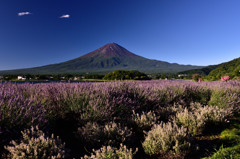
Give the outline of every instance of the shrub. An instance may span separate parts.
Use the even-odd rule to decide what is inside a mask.
[[[205,122],[210,123],[219,123],[224,122],[228,115],[229,115],[228,112],[227,112],[223,109],[217,107],[211,106],[205,106],[201,108],[200,107],[199,111],[195,110],[198,115],[203,117]]]
[[[120,143],[120,147],[119,149],[109,146],[104,146],[98,150],[93,150],[93,154],[92,152],[91,156],[83,156],[85,157],[80,159],[132,159],[134,155],[135,155],[138,150],[137,148],[134,153],[131,148],[129,149],[127,149],[127,147],[121,144]]]
[[[55,139],[53,133],[50,138],[45,136],[45,135],[36,125],[36,128],[32,127],[29,131],[29,129],[21,132],[23,137],[19,144],[15,141],[10,141],[11,146],[5,146],[5,149],[9,152],[7,155],[8,158],[18,159],[31,158],[46,158],[50,159],[55,158],[61,159],[59,158],[65,158],[66,154],[65,149],[65,145],[59,138]]]
[[[132,83],[132,85],[122,82],[124,83],[109,84],[109,86],[105,88],[101,87],[102,88],[95,88],[97,89],[93,93],[89,95],[89,100],[86,107],[85,108],[80,110],[78,114],[81,114],[81,119],[85,120],[86,121],[95,121],[104,123],[107,121],[112,121],[112,120],[117,118],[120,120],[128,119],[131,114],[132,110],[140,111],[145,108],[146,105],[148,105],[144,95],[143,90],[140,89],[135,87],[135,83]]]
[[[46,115],[47,110],[44,106],[29,99],[25,99],[23,95],[22,94],[18,95],[14,94],[17,92],[11,91],[1,96],[0,101],[0,124],[2,128],[9,129],[20,129],[28,128],[33,125],[43,125],[47,122]]]
[[[105,80],[150,80],[150,78],[145,74],[141,72],[133,70],[131,71],[121,70],[117,70],[115,71],[107,74],[102,78]]]
[[[205,129],[210,126],[218,125],[219,123],[223,123],[227,117],[227,112],[223,109],[217,107],[209,106],[205,106],[203,107],[196,107],[191,110],[193,111],[189,111],[186,107],[183,111],[177,112],[176,116],[176,120],[178,124],[182,125],[187,128],[188,133],[194,136],[195,135],[202,132]]]
[[[211,132],[217,128],[219,128],[212,125],[218,125],[220,129],[224,128],[221,124],[228,118],[227,113],[232,110],[237,114],[240,109],[240,81],[216,82],[204,82],[200,83],[189,81],[154,80],[156,81],[135,81],[79,83],[15,84],[6,83],[0,85],[0,157],[4,151],[4,145],[8,145],[10,141],[20,139],[22,130],[38,125],[41,130],[50,130],[61,137],[68,145],[72,150],[72,157],[78,158],[83,155],[85,151],[100,148],[107,145],[119,148],[118,147],[120,143],[132,148],[141,147],[145,137],[143,130],[148,131],[152,129],[153,125],[160,121],[168,122],[171,116],[178,117],[175,118],[179,128],[184,127],[188,133],[194,136],[207,130]],[[240,140],[230,139],[231,137],[238,138],[234,134],[237,134],[236,128],[231,136],[227,138],[227,143],[223,142],[225,147],[233,143],[238,143]],[[210,152],[218,141],[210,139],[209,143],[213,143],[213,146],[206,147]],[[209,138],[203,135],[196,144],[202,146],[202,141]],[[72,136],[78,129],[79,126],[78,136],[81,140],[76,140],[76,136]],[[191,102],[199,102],[198,106],[191,106]],[[161,148],[158,153],[165,153]],[[116,123],[110,122],[111,120],[122,124],[121,125]],[[172,147],[168,152],[174,152]],[[232,125],[232,122],[223,126]],[[200,146],[200,151],[205,148]],[[143,154],[142,150],[139,155]],[[133,109],[135,113],[132,113]]]
[[[209,102],[209,105],[217,106],[224,109],[228,110],[232,110],[234,114],[239,114],[240,112],[239,103],[240,105],[240,93],[236,92],[235,92],[232,90],[214,90],[212,94],[211,99]]]
[[[178,124],[182,125],[187,128],[188,133],[192,135],[196,135],[198,130],[202,127],[203,123],[203,120],[200,120],[196,119],[196,117],[194,113],[191,112],[190,113],[186,107],[182,112],[178,112],[176,115],[176,119]]]
[[[193,80],[197,82],[200,77],[201,79],[201,75],[199,74],[193,74],[192,77]]]
[[[121,125],[114,122],[110,122],[110,123],[103,125],[103,126],[96,123],[88,123],[84,126],[82,128],[78,128],[77,135],[79,139],[79,137],[84,139],[87,145],[88,144],[90,147],[95,146],[108,145],[115,146],[119,146],[119,143],[123,143],[127,142],[127,139],[132,135],[132,131],[130,130],[126,127],[121,126]]]
[[[141,115],[137,113],[136,114],[134,110],[133,112],[132,117],[132,119],[141,130],[147,130],[151,129],[152,126],[157,123],[158,118],[155,114],[155,113],[151,111],[147,112],[148,113],[142,112],[142,114]]]
[[[129,137],[132,135],[132,131],[127,128],[128,127],[123,127],[119,124],[114,123],[116,122],[111,122],[108,124],[106,124],[103,130],[104,131],[105,139],[108,139],[109,140],[108,145],[114,145],[120,143],[124,143],[127,139]]]
[[[182,127],[178,127],[175,123],[167,122],[169,123],[162,123],[158,125],[154,125],[154,126],[151,131],[148,132],[145,140],[142,145],[146,154],[150,155],[150,156],[159,154],[165,154],[169,152],[173,153],[175,155],[183,154],[188,151],[190,147],[190,143],[187,136],[186,129]]]

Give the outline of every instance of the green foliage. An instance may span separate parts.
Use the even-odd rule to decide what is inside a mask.
[[[9,74],[10,75],[4,75],[2,79],[7,81],[12,80],[16,80],[17,79],[17,75],[13,75]]]
[[[106,80],[149,80],[150,78],[145,74],[138,71],[132,70],[133,71],[117,70],[115,71],[105,75],[103,79]]]
[[[178,78],[178,75],[175,73],[161,73],[156,75],[156,79],[174,79]]]
[[[105,76],[104,75],[90,74],[88,74],[83,77],[86,79],[101,79]]]
[[[199,69],[195,69],[184,71],[178,73],[181,74],[187,74],[189,78],[191,78],[193,74],[198,74],[202,76],[207,76],[212,70],[216,69],[219,65],[212,65]]]
[[[239,145],[240,143],[240,124],[236,123],[234,124],[230,127],[230,128],[223,131],[221,133],[220,137],[223,142],[225,143],[223,144],[230,145]]]
[[[229,110],[230,108],[233,114],[234,115],[238,115],[239,113],[240,95],[240,93],[237,91],[233,91],[222,89],[216,89],[218,90],[213,90],[212,93],[211,98],[209,102],[209,105],[218,106],[220,108],[228,109]]]
[[[240,79],[240,65],[237,67],[236,67],[232,73],[232,77],[234,77],[231,79]]]
[[[193,80],[197,82],[200,77],[201,79],[201,75],[199,74],[193,74],[192,77]]]
[[[220,136],[221,142],[222,140],[225,146],[226,144],[225,148],[223,145],[210,157],[207,159],[239,159],[240,157],[240,124],[237,122],[240,122],[236,119],[230,127],[231,128],[225,129],[227,130],[222,131]],[[227,147],[228,146],[230,147]]]
[[[235,59],[231,61],[221,64],[215,69],[210,72],[208,76],[210,76],[208,77],[214,80],[220,80],[222,76],[226,76],[227,75],[231,77],[231,78],[238,77],[240,76],[240,58],[236,58],[238,59]]]
[[[225,102],[229,101],[226,99],[228,98],[226,94],[227,93],[222,90],[215,90],[217,91],[213,91],[211,97],[210,101],[209,102],[210,105],[214,105],[222,108],[225,108],[229,105]]]
[[[236,145],[236,146],[224,148],[223,146],[216,152],[210,157],[207,159],[239,159],[240,157],[240,145]]]

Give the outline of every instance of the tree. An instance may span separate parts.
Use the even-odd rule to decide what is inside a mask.
[[[105,80],[150,80],[150,78],[145,74],[135,70],[129,71],[121,70],[117,70],[115,71],[107,74],[102,78]]]
[[[192,77],[193,80],[197,82],[200,77],[201,79],[201,75],[199,74],[193,74]]]

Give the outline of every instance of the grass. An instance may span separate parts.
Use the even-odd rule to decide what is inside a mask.
[[[220,135],[220,139],[222,143],[221,147],[220,148],[215,150],[216,152],[209,157],[207,158],[210,159],[239,159],[240,157],[240,123],[239,125],[240,120],[239,119],[235,119],[232,124],[230,124],[229,128],[226,129],[222,131]]]

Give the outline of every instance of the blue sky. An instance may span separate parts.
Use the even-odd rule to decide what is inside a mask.
[[[134,53],[147,58],[182,64],[203,65],[219,64],[240,57],[240,0],[0,0],[0,70],[32,67],[61,62],[79,57],[108,43],[115,42]]]

